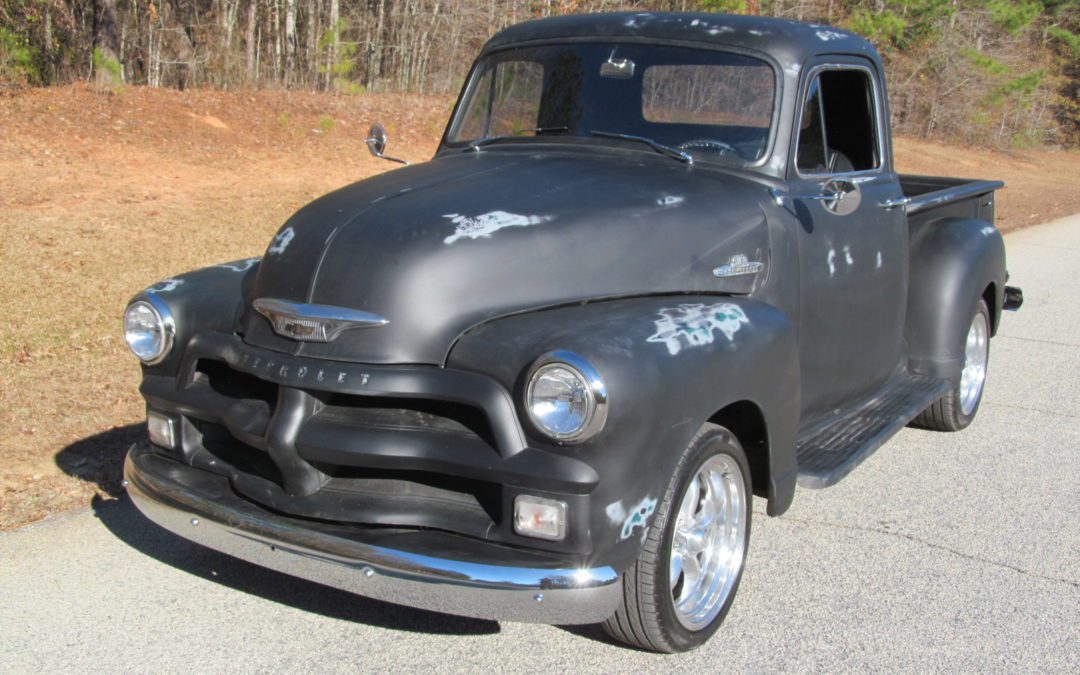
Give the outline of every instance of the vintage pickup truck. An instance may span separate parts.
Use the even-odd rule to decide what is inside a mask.
[[[744,568],[754,496],[776,517],[790,507],[797,484],[813,489],[834,485],[906,424],[951,431],[967,427],[979,409],[992,337],[1005,310],[1019,307],[1023,295],[1007,283],[1003,240],[993,224],[995,182],[899,175],[894,171],[884,73],[876,50],[864,39],[832,27],[753,17],[622,13],[545,19],[513,26],[492,37],[473,66],[435,158],[344,187],[301,208],[275,234],[262,258],[220,264],[163,281],[136,295],[125,312],[126,341],[142,363],[149,441],[131,447],[124,467],[128,494],[145,516],[184,538],[264,566],[382,600],[465,616],[567,624],[601,622],[616,639],[654,651],[691,650],[714,633],[731,606]],[[367,143],[383,157],[386,133],[376,125]]]

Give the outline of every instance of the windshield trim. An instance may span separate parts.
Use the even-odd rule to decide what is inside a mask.
[[[750,169],[763,167],[769,163],[776,149],[784,92],[784,78],[783,71],[776,60],[768,53],[753,49],[693,40],[660,39],[636,36],[612,36],[594,35],[526,40],[484,49],[474,61],[462,87],[440,142],[436,157],[446,151],[469,149],[472,141],[449,142],[450,134],[460,122],[464,114],[462,105],[479,81],[480,64],[491,55],[522,48],[566,44],[612,43],[647,44],[688,48],[746,56],[755,58],[767,64],[772,69],[774,80],[774,91],[769,130],[764,151],[759,159],[737,165],[701,158],[698,162],[735,168]],[[536,141],[547,143],[573,138],[573,136],[543,136],[519,136],[525,143]]]

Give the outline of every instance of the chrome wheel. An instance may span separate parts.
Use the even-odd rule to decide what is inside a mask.
[[[967,416],[972,414],[981,396],[987,372],[989,339],[989,327],[987,317],[983,311],[977,311],[974,317],[966,339],[964,364],[961,377],[959,394],[962,413]]]
[[[746,488],[742,473],[734,458],[726,454],[718,454],[709,458],[698,470],[684,492],[676,518],[670,553],[669,582],[677,620],[689,631],[706,629],[721,611],[733,588],[743,563],[748,523],[748,504]]]

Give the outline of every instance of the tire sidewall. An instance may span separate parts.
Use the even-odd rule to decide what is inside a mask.
[[[661,514],[663,533],[653,582],[657,595],[655,599],[665,636],[675,651],[685,651],[701,645],[715,633],[723,622],[732,604],[740,585],[749,546],[752,512],[752,487],[748,462],[741,446],[733,434],[721,427],[713,427],[696,437],[688,448],[668,489],[665,512]],[[703,464],[711,457],[723,453],[734,459],[741,472],[745,491],[745,539],[739,569],[729,594],[716,617],[707,627],[697,631],[690,631],[680,623],[676,613],[670,587],[669,574],[671,550],[678,510],[687,487]]]

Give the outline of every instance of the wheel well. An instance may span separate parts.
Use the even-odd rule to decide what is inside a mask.
[[[749,401],[739,401],[725,407],[710,417],[708,421],[726,428],[734,434],[742,446],[749,462],[754,496],[768,497],[770,480],[768,437],[764,417],[758,406]]]
[[[982,296],[988,307],[991,331],[991,335],[996,334],[1001,309],[996,301],[997,297],[996,290],[996,284],[990,283],[984,291]]]

